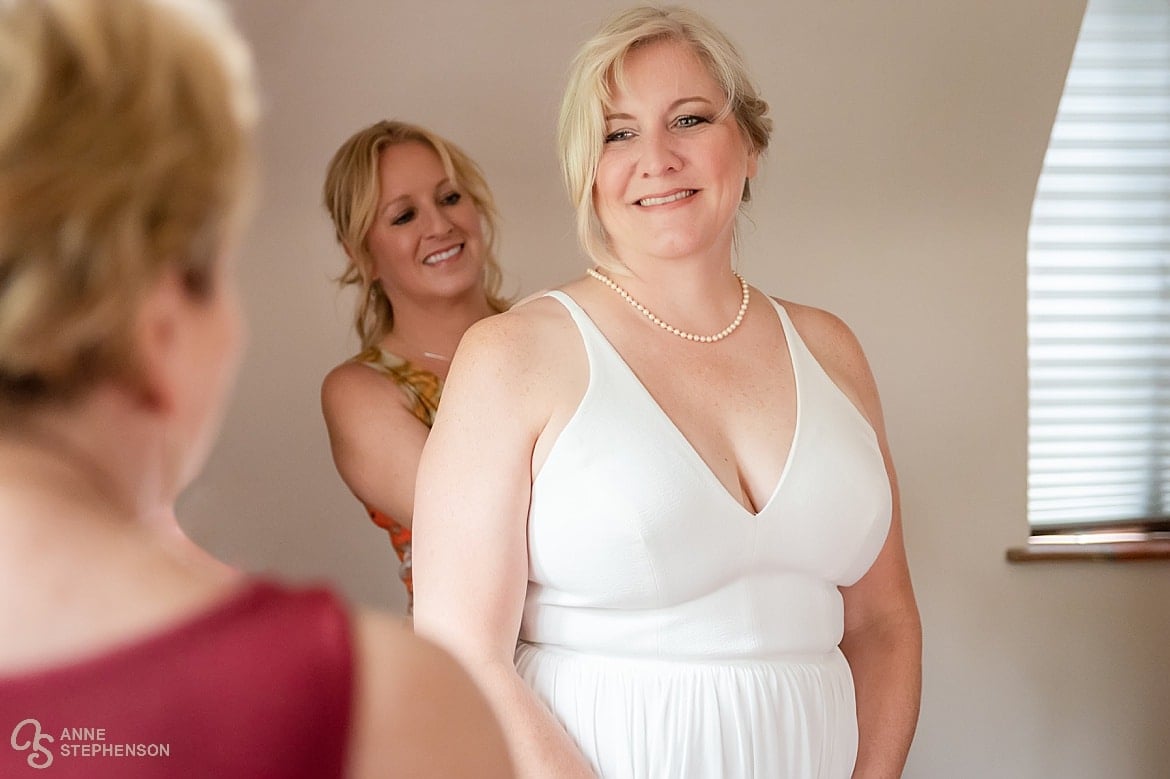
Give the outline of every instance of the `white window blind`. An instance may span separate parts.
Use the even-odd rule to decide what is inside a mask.
[[[1038,186],[1029,234],[1028,269],[1029,414],[1028,515],[1033,534],[1145,524],[1163,528],[1170,513],[1170,0],[1089,0]]]

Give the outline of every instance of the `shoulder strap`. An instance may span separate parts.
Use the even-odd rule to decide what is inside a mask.
[[[443,382],[438,376],[430,371],[416,367],[405,359],[384,350],[376,346],[364,350],[352,360],[381,373],[398,385],[410,401],[412,413],[428,427],[432,426],[442,392]]]
[[[550,290],[543,295],[557,300],[566,308],[578,329],[582,337],[592,373],[594,363],[603,355],[608,354],[620,359],[615,349],[582,307],[568,294],[560,290]]]

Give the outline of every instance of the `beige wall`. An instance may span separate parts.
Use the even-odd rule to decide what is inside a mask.
[[[693,4],[711,14],[743,48],[778,121],[774,147],[758,185],[740,266],[753,283],[775,294],[827,307],[847,318],[866,345],[882,390],[904,492],[906,536],[925,627],[925,691],[920,729],[907,772],[908,777],[1164,777],[1170,769],[1170,647],[1170,567],[1165,564],[1008,566],[1002,552],[1025,538],[1025,419],[1024,252],[1030,200],[1084,1],[1020,0],[756,2],[725,0]],[[317,194],[326,159],[349,131],[385,115],[426,123],[465,146],[484,165],[504,215],[502,258],[514,291],[525,292],[566,279],[582,270],[555,165],[551,128],[570,51],[619,3],[558,0],[382,2],[371,0],[236,0],[238,17],[255,43],[267,104],[263,134],[264,196],[244,250],[243,275],[252,326],[252,347],[223,438],[206,473],[184,498],[180,516],[193,535],[233,562],[298,578],[329,577],[359,601],[396,608],[402,605],[389,544],[366,520],[333,472],[318,404],[319,377],[354,348],[347,330],[349,299],[329,284],[341,265]]]

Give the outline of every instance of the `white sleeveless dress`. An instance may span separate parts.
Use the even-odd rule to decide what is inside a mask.
[[[756,516],[726,490],[587,315],[568,295],[548,292],[568,309],[582,336],[589,365],[589,383],[579,406],[554,444],[533,485],[528,523],[529,579],[515,661],[518,673],[549,707],[602,777],[813,779],[850,777],[857,752],[857,728],[852,675],[838,645],[843,635],[843,601],[837,587],[855,583],[870,567],[886,538],[891,514],[891,490],[875,432],[809,353],[782,307],[774,303],[787,340],[796,381],[797,423],[788,460],[773,494]]]

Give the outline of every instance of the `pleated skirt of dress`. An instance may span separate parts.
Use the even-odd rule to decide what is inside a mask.
[[[858,751],[854,688],[848,663],[838,649],[822,655],[789,655],[779,659],[706,660],[696,661],[613,657],[520,643],[514,656],[518,672],[563,725],[604,779],[737,779],[849,779]]]

